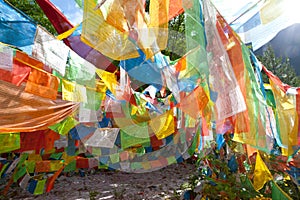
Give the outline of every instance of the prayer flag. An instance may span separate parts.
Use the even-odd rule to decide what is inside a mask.
[[[257,191],[263,188],[264,184],[269,181],[274,179],[273,178],[273,177],[269,170],[262,159],[258,151],[256,155],[256,160],[254,172],[253,185],[255,190]]]
[[[159,140],[165,138],[175,132],[174,125],[173,109],[168,111],[167,111],[163,114],[151,119],[149,122],[149,124],[154,133]]]
[[[20,148],[20,133],[0,133],[0,153],[4,153],[13,151]]]
[[[33,59],[31,59],[25,54],[19,51],[16,51],[16,54],[14,58],[13,57],[13,62],[12,71],[6,70],[0,68],[0,79],[18,86],[21,85],[22,82],[25,81],[29,74],[30,74],[31,68],[29,63],[33,64],[34,66],[41,67],[40,62],[39,64],[30,61],[33,61]],[[29,62],[28,64],[26,63]]]
[[[30,132],[38,130],[46,129],[50,126],[61,121],[66,117],[70,115],[80,106],[76,103],[68,102],[60,100],[55,101],[37,96],[29,93],[24,92],[25,86],[20,86],[18,87],[9,83],[0,80],[0,108],[1,112],[0,119],[0,132]]]
[[[43,71],[42,71],[32,68],[26,84],[25,92],[26,92],[37,95],[42,97],[47,98],[54,100],[56,100],[58,89],[59,83],[59,79],[51,74]]]
[[[181,110],[189,115],[195,119],[197,119],[199,115],[200,116],[202,111],[206,106],[209,100],[204,90],[201,86],[198,86],[198,87],[185,97],[181,98],[181,102],[178,105],[178,106]]]
[[[31,47],[33,44],[34,38],[36,31],[36,23],[31,19],[23,13],[22,13],[18,11],[4,0],[0,0],[0,11],[1,15],[0,22],[0,40],[1,42],[15,46],[21,49],[26,52],[26,53],[31,54]]]
[[[60,134],[61,135],[67,135],[69,131],[73,128],[78,124],[80,123],[72,117],[70,116],[69,116],[63,120],[64,121],[58,123],[51,126],[49,126],[49,130],[50,129]]]
[[[147,123],[141,123],[137,124],[134,124],[126,127],[122,127],[120,130],[121,138],[121,145],[122,149],[127,149],[125,148],[132,147],[138,145],[143,145],[141,146],[149,145],[150,143],[150,138],[148,132],[148,128]]]
[[[62,88],[63,98],[61,99],[74,102],[83,102],[87,103],[87,98],[86,87],[83,86],[76,83],[70,82],[66,80],[63,79],[62,82]]]
[[[58,40],[52,35],[45,30],[45,29],[40,26],[37,27],[36,33],[32,54],[33,57],[47,65],[53,69],[57,70],[62,76],[64,76],[67,59],[69,52],[69,48],[62,42]]]
[[[119,85],[119,84],[117,80],[116,75],[113,73],[108,72],[100,69],[96,69],[96,72],[98,75],[102,80],[108,89],[116,96],[116,89]]]
[[[136,46],[129,40],[128,35],[119,30],[115,27],[106,22],[102,10],[98,9],[95,1],[93,0],[84,0],[84,16],[82,29],[81,40],[86,44],[94,48],[111,59],[118,60],[131,58],[138,57],[139,54],[136,50]],[[127,12],[132,13],[132,8],[135,8],[140,2],[140,0],[137,2],[129,1],[124,6],[128,4],[134,7],[129,7]],[[128,23],[132,22],[130,17],[129,21]],[[123,10],[126,12],[126,9]],[[120,18],[117,19],[120,20]]]
[[[80,40],[80,36],[75,36],[65,39],[64,41],[66,44],[68,46],[80,56],[93,64],[98,68],[106,70],[110,72],[114,72],[116,70],[116,66],[112,64],[112,62],[102,54],[96,50],[90,47],[84,43]],[[63,13],[56,8],[50,1],[44,0],[36,0],[36,1],[44,12],[45,14],[53,25],[58,33],[61,34],[73,28],[73,26],[67,19],[63,14]]]
[[[90,138],[86,141],[84,143],[85,146],[98,147],[113,148],[117,137],[119,133],[119,128],[100,128],[96,130]]]
[[[260,17],[263,24],[266,24],[274,20],[278,17],[284,13],[285,9],[285,3],[288,3],[284,0],[268,0],[270,1],[266,1],[266,2],[263,6],[260,11]],[[277,12],[274,12],[275,11]]]
[[[292,198],[287,194],[273,181],[271,182],[272,198],[274,200],[292,200]]]
[[[2,69],[8,71],[12,71],[13,65],[14,49],[8,46],[7,46],[0,42],[0,69]]]

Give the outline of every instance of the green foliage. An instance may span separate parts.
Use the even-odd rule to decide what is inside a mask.
[[[185,15],[183,14],[181,14],[169,21],[169,28],[168,43],[167,47],[162,53],[170,57],[170,60],[175,60],[180,58],[186,53],[186,49],[185,30]]]
[[[51,23],[43,12],[42,10],[34,0],[5,0],[16,8],[23,12],[31,18],[37,23],[44,27],[45,28],[51,33],[55,35],[56,34],[57,34],[56,30],[54,28]]]
[[[300,77],[296,75],[296,73],[294,69],[291,65],[288,58],[283,59],[282,57],[276,57],[274,51],[270,45],[269,45],[267,49],[263,54],[263,56],[258,56],[258,58],[262,63],[263,65],[267,67],[268,70],[273,71],[271,72],[275,74],[274,75],[278,76],[281,81],[286,84],[296,87],[300,87]],[[263,74],[263,80],[266,84],[267,83],[269,82],[267,76]]]

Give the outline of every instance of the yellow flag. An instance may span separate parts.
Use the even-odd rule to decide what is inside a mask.
[[[269,170],[263,161],[258,151],[256,157],[256,162],[255,166],[253,182],[254,189],[258,191],[259,190],[263,187],[265,183],[271,180],[273,180],[273,177]]]
[[[279,142],[285,147],[283,148],[282,149],[282,154],[286,156],[291,156],[294,152],[293,146],[297,146],[298,138],[297,140],[298,134],[298,113],[297,115],[295,96],[293,95],[288,95],[283,91],[280,89],[280,85],[276,84],[273,80],[270,79],[270,83],[275,100],[276,104],[276,108],[277,112],[276,113],[278,118],[277,122],[279,126],[279,137],[281,141]]]
[[[82,25],[82,29],[81,40],[86,44],[97,50],[106,56],[114,60],[120,60],[139,57],[139,53],[138,52],[135,44],[130,41],[128,31],[124,32],[125,26],[123,25],[125,21],[120,10],[122,7],[113,1],[109,0],[99,8],[94,0],[84,0],[84,12]],[[114,18],[118,16],[118,19]],[[114,26],[119,25],[116,27]]]
[[[62,93],[63,97],[62,99],[64,100],[76,102],[87,102],[87,98],[86,89],[85,87],[76,83],[70,82],[64,79],[62,79]]]
[[[174,123],[173,110],[169,110],[169,111],[151,120],[150,120],[149,124],[151,127],[157,138],[160,140],[164,138],[165,138],[173,133],[174,133]]]
[[[108,89],[116,96],[116,87],[118,86],[118,82],[115,74],[113,73],[108,72],[100,69],[96,69],[96,72],[98,75],[102,80]]]

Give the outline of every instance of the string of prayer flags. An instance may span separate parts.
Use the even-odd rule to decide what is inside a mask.
[[[285,92],[280,89],[280,86],[276,85],[273,81],[273,79],[270,79],[270,85],[271,85],[275,100],[276,104],[276,119],[277,119],[276,123],[278,124],[279,128],[278,133],[279,131],[279,137],[280,141],[278,141],[278,145],[280,143],[285,151],[283,151],[283,155],[287,155],[288,156],[292,155],[297,148],[298,144],[298,116],[296,109],[295,95],[289,95],[285,94]]]
[[[246,148],[250,146],[268,153],[273,153],[277,143],[281,149],[275,151],[284,155],[292,155],[299,146],[299,91],[283,83],[266,70],[271,85],[265,96],[261,80],[255,73],[249,51],[229,25],[209,1],[151,0],[148,13],[143,0],[107,0],[100,3],[93,0],[84,0],[84,20],[82,24],[82,35],[70,33],[76,29],[65,17],[50,1],[36,0],[52,22],[66,44],[72,48],[59,47],[62,43],[38,26],[32,53],[35,59],[26,54],[6,46],[0,45],[0,151],[1,155],[0,175],[15,171],[10,182],[18,181],[21,187],[26,188],[33,194],[41,194],[52,189],[55,180],[62,171],[66,172],[79,171],[82,176],[85,169],[97,168],[118,169],[128,172],[143,172],[159,169],[169,164],[183,161],[198,151],[200,153],[217,138],[218,150],[222,151],[226,149],[231,171],[236,172],[238,168],[246,160],[233,157],[229,148],[224,148],[229,136],[238,144],[236,150],[241,153],[242,143]],[[175,42],[183,43],[180,50],[171,53],[182,58],[172,62],[161,52],[174,37],[168,29],[168,21],[184,11],[185,31],[177,34],[185,37]],[[262,189],[265,183],[273,178],[265,163],[257,152],[254,174],[254,186],[256,190]],[[14,160],[5,154],[13,151],[21,157]],[[112,64],[110,60],[120,60],[120,70]],[[289,120],[286,128],[282,123]],[[259,66],[254,66],[256,70],[261,70]],[[181,16],[173,20],[182,20]],[[31,177],[31,172],[38,176]],[[247,149],[248,154],[254,153]],[[30,151],[29,155],[23,153]],[[45,174],[48,178],[42,178]]]
[[[245,79],[246,83],[246,101],[248,112],[248,119],[255,119],[255,123],[249,123],[249,130],[240,132],[241,134],[234,134],[234,140],[240,142],[252,145],[254,147],[269,153],[269,146],[272,145],[273,141],[269,141],[266,132],[267,128],[266,127],[267,108],[265,98],[264,98],[259,85],[256,78],[253,67],[252,68],[251,61],[249,55],[249,49],[244,45],[242,45],[243,58],[246,68]],[[235,129],[239,130],[243,130],[243,126],[242,122],[245,118],[237,118],[237,121],[235,123]],[[267,121],[270,123],[272,121]]]

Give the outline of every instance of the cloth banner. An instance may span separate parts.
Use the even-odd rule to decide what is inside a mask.
[[[80,56],[93,64],[98,68],[103,69],[110,72],[114,72],[116,70],[116,66],[107,58],[102,54],[96,50],[87,45],[80,40],[80,36],[74,36],[68,38],[64,40],[65,44],[68,46]],[[46,0],[36,0],[36,1],[44,12],[58,33],[59,34],[61,34],[73,28],[73,26],[67,19],[62,12],[53,5],[50,1]]]
[[[140,56],[136,50],[136,46],[126,36],[123,32],[119,30],[115,27],[106,22],[102,12],[100,9],[94,9],[98,7],[94,0],[84,0],[84,16],[82,29],[81,40],[88,45],[94,48],[106,56],[112,59],[117,60],[132,58]],[[139,1],[134,5],[139,5],[140,1]],[[120,18],[117,19],[120,20]]]
[[[31,68],[42,69],[44,68],[44,64],[32,58],[26,54],[20,51],[16,51],[13,60],[13,66],[12,71],[9,71],[0,69],[0,79],[14,84],[18,86],[24,81],[26,80],[31,70]]]
[[[155,135],[156,135],[157,139],[161,140],[161,139],[165,138],[175,132],[175,127],[174,129],[175,123],[174,125],[173,109],[167,111],[163,114],[151,119],[149,122],[149,124]]]
[[[191,93],[184,97],[181,97],[181,101],[178,105],[177,107],[178,107],[185,113],[196,119],[201,115],[201,113],[206,106],[209,100],[204,90],[201,86],[198,86],[198,87],[191,92]]]
[[[8,71],[12,71],[13,65],[14,49],[8,46],[7,46],[0,42],[0,69]]]
[[[62,42],[58,40],[52,35],[45,30],[45,29],[40,26],[38,26],[36,32],[32,53],[32,56],[39,60],[53,69],[57,70],[62,76],[64,76],[67,59],[69,52],[69,48]]]
[[[0,80],[0,113],[1,111],[0,120],[0,132],[28,132],[45,129],[54,124],[59,122],[65,118],[70,115],[78,108],[79,104],[60,100],[54,100],[47,99],[31,94],[24,92],[25,86],[18,87],[6,82]]]
[[[254,189],[257,191],[263,188],[264,184],[269,181],[274,179],[273,178],[273,177],[269,170],[262,159],[258,151],[256,155],[256,160],[254,172],[253,183]]]
[[[58,88],[59,86],[59,79],[51,74],[50,73],[39,70],[32,68],[26,84],[25,91],[26,92],[37,95],[42,97],[47,98],[54,100],[56,100]]]
[[[0,133],[0,153],[12,152],[11,151],[21,148],[20,147],[20,133]]]
[[[32,46],[34,42],[34,38],[36,31],[37,26],[35,22],[27,16],[25,14],[21,13],[16,10],[9,4],[5,1],[4,0],[0,0],[0,11],[1,15],[0,22],[0,41],[4,43],[12,45],[17,47],[24,51],[30,55],[31,53],[31,46]]]
[[[94,133],[88,140],[84,142],[84,145],[88,147],[97,147],[112,148],[114,147],[116,139],[119,133],[119,128],[99,128],[101,129],[97,129]]]

